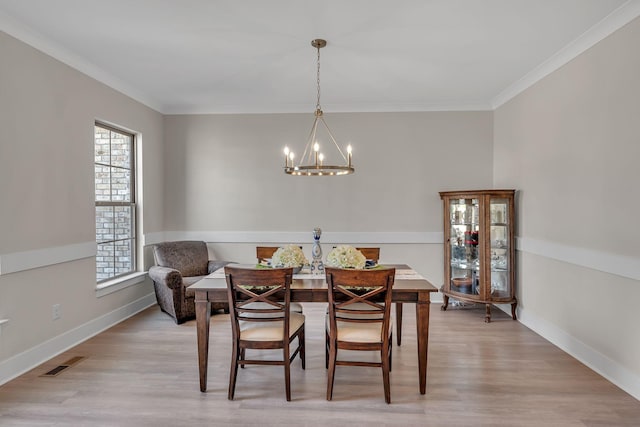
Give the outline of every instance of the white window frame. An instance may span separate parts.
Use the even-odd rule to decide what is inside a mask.
[[[138,266],[139,254],[139,248],[137,224],[136,169],[137,158],[136,153],[137,138],[135,133],[97,121],[94,124],[94,189],[97,183],[96,166],[129,170],[130,179],[129,186],[130,195],[128,201],[110,201],[98,200],[97,191],[95,196],[96,236],[96,247],[98,248],[96,262],[96,279],[98,292],[115,284],[129,286],[142,280],[144,274],[139,272]],[[129,155],[129,167],[125,168],[118,166],[114,166],[112,160],[108,162],[98,162],[95,155],[96,139],[96,127],[110,131],[110,136],[114,133],[124,135],[130,138]],[[98,207],[130,207],[131,236],[126,238],[118,238],[114,235],[112,239],[99,239],[97,230],[98,218]],[[99,248],[101,244],[122,242],[129,241],[131,255],[129,256],[130,269],[116,273],[114,269],[108,277],[99,278],[98,259],[100,252]],[[114,183],[110,178],[109,182],[110,188]],[[116,255],[114,250],[114,268]],[[116,219],[114,215],[114,231]]]

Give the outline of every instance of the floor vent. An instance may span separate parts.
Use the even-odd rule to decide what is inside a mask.
[[[68,360],[62,364],[39,376],[42,377],[51,377],[59,375],[60,373],[74,365],[84,359],[86,358],[82,356],[77,356]]]

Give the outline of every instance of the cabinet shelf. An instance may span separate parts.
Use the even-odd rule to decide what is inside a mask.
[[[478,190],[476,191],[460,191],[440,192],[444,210],[444,283],[440,291],[445,295],[442,310],[447,310],[449,297],[468,302],[485,304],[486,308],[485,322],[491,322],[491,305],[495,303],[510,303],[512,307],[512,317],[516,321],[515,272],[514,267],[515,251],[514,238],[515,190]],[[451,280],[465,278],[469,281]]]
[[[452,269],[470,271],[478,271],[480,267],[476,266],[463,266],[465,267],[455,265],[451,265]]]

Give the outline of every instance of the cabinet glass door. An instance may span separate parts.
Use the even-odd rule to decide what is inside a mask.
[[[495,298],[507,297],[511,296],[509,278],[509,269],[511,262],[509,258],[510,251],[509,220],[509,204],[507,199],[499,198],[491,198],[490,203],[490,228],[491,284],[491,296]]]
[[[479,294],[480,263],[479,258],[479,231],[480,227],[479,208],[479,201],[476,197],[472,199],[456,199],[450,200],[449,211],[451,216],[449,238],[451,251],[449,276],[451,280],[450,287],[451,291],[466,294],[475,295]]]

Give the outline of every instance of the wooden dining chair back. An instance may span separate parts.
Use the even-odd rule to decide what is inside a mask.
[[[305,369],[305,316],[300,313],[291,313],[290,308],[290,288],[293,273],[291,268],[277,268],[273,269],[247,268],[239,266],[226,266],[225,271],[229,303],[232,334],[232,357],[228,396],[229,401],[234,398],[238,367],[251,364],[284,366],[286,399],[291,401],[290,380],[290,364],[298,354]],[[246,359],[246,349],[282,349],[283,360]],[[298,340],[293,352],[291,352],[292,342],[297,338]]]
[[[357,247],[356,249],[361,252],[366,259],[366,260],[370,260],[376,262],[374,263],[378,263],[380,256],[380,248],[378,247]]]
[[[273,255],[280,247],[276,246],[256,246],[256,257],[258,263],[267,262],[271,259]],[[301,250],[303,246],[299,246]]]
[[[402,329],[402,312],[403,306],[401,302],[396,302],[395,307],[396,337],[398,347],[401,345]],[[357,247],[356,249],[360,251],[365,257],[368,260],[374,261],[377,264],[380,258],[380,247]]]
[[[328,333],[329,349],[329,359],[327,389],[327,401],[332,399],[336,365],[382,367],[385,401],[390,404],[390,387],[389,374],[391,367],[391,347],[392,332],[390,316],[391,304],[391,293],[395,276],[395,268],[383,268],[367,270],[326,267],[326,276],[329,306],[326,328]],[[377,351],[380,355],[380,362],[338,360],[338,350]],[[353,309],[354,305],[365,305],[369,307],[364,315],[361,309]]]
[[[256,255],[258,262],[259,263],[264,262],[270,259],[279,247],[277,246],[257,246],[256,249]]]
[[[379,260],[380,256],[380,248],[378,247],[356,247],[355,249],[361,252],[365,259],[369,261],[373,261],[377,264]],[[337,248],[333,245],[333,249]]]
[[[271,259],[273,255],[279,248],[278,246],[256,246],[256,254],[258,265]],[[300,303],[292,302],[290,306],[291,311],[301,313],[303,313],[303,307]],[[303,248],[300,246],[301,250]]]

